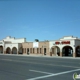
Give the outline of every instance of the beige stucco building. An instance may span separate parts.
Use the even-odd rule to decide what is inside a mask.
[[[13,38],[10,36],[6,37],[5,39],[1,40],[0,41],[0,53],[7,54],[23,54],[27,55],[34,54],[38,55],[39,54],[46,56],[46,55],[53,56],[69,56],[76,57],[80,57],[80,39],[76,37],[70,36],[66,36],[58,40],[46,41],[41,41],[35,42],[37,41],[32,42],[26,41],[26,38],[15,39],[17,38],[13,37]]]

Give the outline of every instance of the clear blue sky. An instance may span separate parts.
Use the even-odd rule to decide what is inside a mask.
[[[63,37],[64,36],[68,36],[72,35],[76,37],[79,37],[80,39],[80,0],[10,0],[12,1],[8,0],[0,0],[0,39],[2,39],[6,37],[6,36],[10,36],[18,38],[22,38],[24,37],[29,41],[34,41],[34,39],[45,40],[55,40]]]

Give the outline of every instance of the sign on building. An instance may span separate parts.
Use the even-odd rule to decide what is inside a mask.
[[[38,48],[39,46],[38,42],[33,42],[33,48]]]

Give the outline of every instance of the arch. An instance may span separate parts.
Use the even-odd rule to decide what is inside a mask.
[[[57,46],[53,46],[52,45],[51,50],[50,52],[52,53],[52,55],[60,56],[60,48]]]
[[[77,46],[75,52],[76,50],[76,57],[80,57],[80,46]]]
[[[14,47],[12,49],[12,54],[17,54],[17,49],[18,48]]]
[[[0,46],[0,53],[3,53],[3,46]]]
[[[23,48],[21,46],[19,49],[19,54],[23,54]]]
[[[9,54],[11,53],[11,51],[10,47],[7,47],[6,49],[6,53]]]
[[[62,49],[62,55],[65,56],[73,56],[73,48],[70,46],[64,46]]]

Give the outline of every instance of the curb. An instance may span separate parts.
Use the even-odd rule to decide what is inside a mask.
[[[25,55],[13,54],[0,54],[0,55],[7,56],[15,56],[28,57],[34,57],[47,58],[53,58],[66,59],[80,59],[80,57],[64,57],[56,56],[52,56],[40,55]]]

